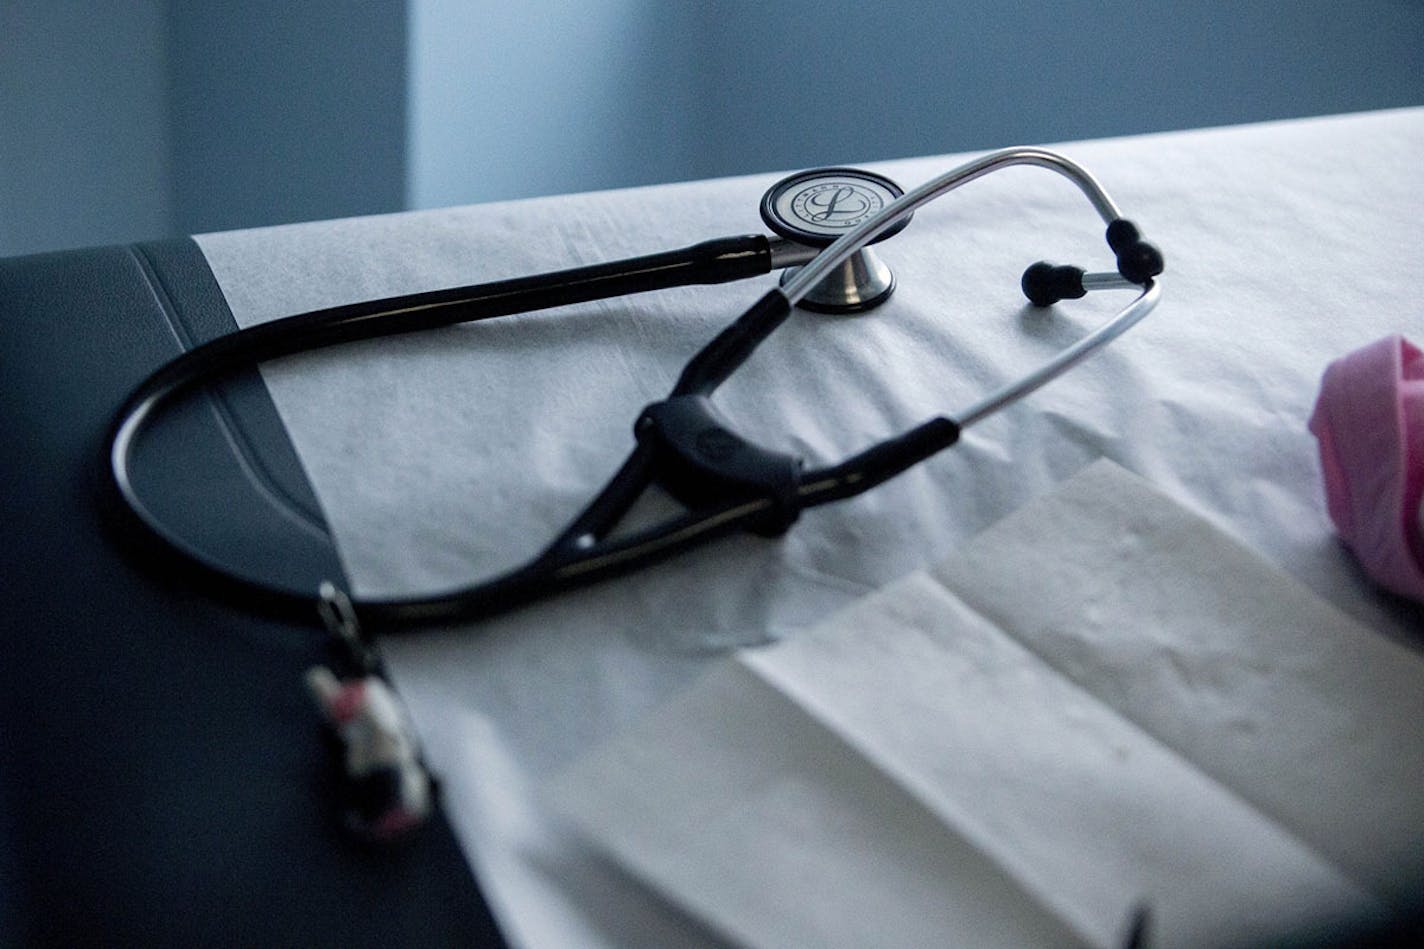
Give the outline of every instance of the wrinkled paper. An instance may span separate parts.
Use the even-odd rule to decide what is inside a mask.
[[[1365,629],[1211,525],[1106,460],[986,531],[949,560],[872,593],[795,640],[739,654],[559,778],[551,792],[559,807],[622,862],[717,929],[747,945],[1119,945],[1137,908],[1149,908],[1154,945],[1258,944],[1316,923],[1383,918],[1391,902],[1406,906],[1424,863],[1424,732],[1424,660]]]

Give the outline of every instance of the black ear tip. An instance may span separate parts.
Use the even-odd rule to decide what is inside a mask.
[[[1106,232],[1106,240],[1115,253],[1120,253],[1130,245],[1139,242],[1141,238],[1140,232],[1133,222],[1125,218],[1117,218],[1108,225]]]
[[[1152,277],[1159,275],[1164,269],[1163,255],[1154,245],[1142,239],[1139,229],[1130,220],[1119,218],[1109,224],[1106,235],[1108,243],[1116,255],[1119,273],[1126,279],[1136,284],[1144,284]]]
[[[1046,307],[1065,299],[1076,299],[1082,297],[1085,291],[1082,285],[1083,270],[1072,266],[1056,266],[1043,260],[1029,266],[1025,271],[1021,280],[1021,287],[1027,299],[1035,306]]]
[[[1025,270],[1021,280],[1021,288],[1026,298],[1035,306],[1045,307],[1057,302],[1057,297],[1050,292],[1049,281],[1053,265],[1045,261],[1040,261],[1031,265]]]
[[[1163,272],[1164,260],[1161,251],[1154,245],[1148,242],[1139,240],[1124,249],[1117,257],[1118,268],[1123,277],[1135,283],[1142,284]]]

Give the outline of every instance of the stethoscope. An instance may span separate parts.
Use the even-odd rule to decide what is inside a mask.
[[[634,570],[735,531],[780,536],[809,508],[858,495],[955,443],[963,430],[1036,390],[1122,334],[1149,313],[1159,300],[1162,259],[1086,170],[1065,157],[1044,149],[1018,148],[995,152],[947,172],[907,193],[881,175],[845,168],[809,171],[780,180],[763,197],[760,214],[776,236],[751,235],[711,240],[678,250],[554,273],[352,304],[293,316],[243,329],[184,352],[145,379],[121,406],[108,437],[108,471],[114,492],[135,528],[194,568],[206,586],[239,596],[240,603],[322,622],[349,638],[419,624],[463,620],[495,614],[541,597]],[[785,268],[782,280],[689,360],[668,397],[645,408],[634,424],[635,445],[622,466],[591,501],[537,556],[500,576],[434,595],[386,599],[352,598],[328,583],[319,591],[280,588],[235,574],[170,530],[136,494],[130,472],[134,441],[160,406],[190,388],[266,361],[332,345],[668,287],[726,282],[768,273]],[[859,312],[882,304],[895,290],[894,276],[869,245],[900,232],[920,206],[970,181],[1010,165],[1035,165],[1058,172],[1079,186],[1107,226],[1106,239],[1117,260],[1115,272],[1085,273],[1081,268],[1035,263],[1023,274],[1022,287],[1030,302],[1042,307],[1100,289],[1135,288],[1140,293],[1113,318],[1033,371],[948,416],[936,417],[829,467],[806,468],[800,458],[754,444],[740,436],[711,400],[715,391],[797,307],[826,312]],[[638,498],[655,483],[687,507],[685,512],[616,538],[611,533]]]

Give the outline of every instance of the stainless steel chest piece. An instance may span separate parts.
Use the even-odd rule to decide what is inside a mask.
[[[887,177],[863,170],[835,167],[802,172],[780,180],[765,193],[760,206],[761,217],[770,229],[791,242],[817,248],[824,247],[904,194],[901,188]],[[824,313],[851,313],[870,310],[887,300],[895,288],[895,277],[889,268],[868,245],[851,256],[799,302],[801,308]],[[906,216],[870,243],[877,243],[900,232],[909,222],[911,216]],[[796,267],[785,270],[780,280],[783,286],[795,275]]]

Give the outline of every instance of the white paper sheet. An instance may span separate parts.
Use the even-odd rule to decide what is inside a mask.
[[[1102,463],[1045,502],[1032,504],[990,529],[932,572],[982,615],[1013,633],[1037,657],[1111,706],[1326,856],[1364,886],[1406,908],[1418,906],[1424,871],[1424,663],[1417,654],[1358,624],[1189,512],[1162,502],[1148,487]]]
[[[565,812],[589,829],[594,839],[645,878],[739,944],[753,946],[1073,946],[1081,937],[1022,890],[1012,876],[813,717],[807,715],[745,664],[731,661],[719,665],[668,708],[662,708],[563,776],[555,793]]]
[[[1044,915],[1092,946],[1118,946],[1135,907],[1150,906],[1153,946],[1265,945],[1312,922],[1380,916],[1393,887],[1424,866],[1424,802],[1417,785],[1424,768],[1424,660],[1354,624],[1219,532],[1105,461],[971,542],[948,565],[889,584],[791,642],[747,652],[570,769],[553,787],[556,798],[601,845],[745,945],[1063,945],[1068,936],[1045,927]],[[1110,674],[1067,677],[1033,650],[1089,624],[1103,635],[1072,640],[1081,668],[1131,650],[1107,640],[1192,642],[1187,630],[1211,628],[1213,650],[1272,640],[1270,655],[1244,649],[1227,698],[1210,677],[1153,681],[1149,699],[1127,710],[1099,698],[1120,694]],[[1048,579],[1026,598],[1023,572],[1049,562],[1083,564],[1061,584]],[[1195,722],[1197,741],[1185,750],[1138,725]],[[1131,666],[1173,675],[1192,657],[1147,654]],[[1254,806],[1262,787],[1298,805],[1290,815]],[[1302,636],[1301,618],[1318,642],[1318,662],[1288,644]],[[1199,713],[1203,705],[1230,704],[1233,721],[1221,724]],[[1331,728],[1317,722],[1325,708],[1337,710]],[[1243,744],[1259,766],[1239,768]],[[1271,596],[1273,612],[1254,609],[1258,596]],[[1023,616],[1060,618],[1050,629]],[[970,598],[993,609],[983,616],[965,603]],[[925,844],[944,861],[917,859]]]
[[[1401,251],[1380,267],[1380,248],[1424,247],[1424,182],[1415,159],[1424,149],[1424,109],[1068,145],[1168,255],[1162,307],[1121,342],[1030,400],[973,430],[956,449],[855,501],[808,513],[784,541],[738,538],[660,568],[466,629],[438,631],[387,643],[392,670],[441,767],[487,782],[492,751],[478,742],[439,742],[432,726],[457,713],[489,725],[512,796],[565,766],[579,753],[685,685],[729,646],[786,638],[881,584],[943,559],[968,538],[1099,455],[1114,459],[1189,502],[1357,619],[1404,641],[1417,619],[1371,589],[1332,537],[1320,494],[1313,442],[1304,427],[1320,372],[1330,359],[1378,336],[1420,326],[1417,287],[1424,283],[1424,257]],[[263,373],[335,533],[338,549],[358,591],[411,593],[463,582],[532,551],[611,473],[631,443],[629,426],[643,404],[665,395],[684,359],[765,290],[765,281],[681,290],[343,348],[267,366]],[[797,314],[718,395],[719,406],[754,439],[829,462],[903,427],[966,404],[1111,314],[1122,294],[1064,304],[1049,315],[1023,308],[1017,284],[1023,266],[1041,257],[1095,267],[1108,263],[1099,222],[1079,193],[1054,174],[1014,168],[925,208],[882,252],[900,279],[894,299],[871,315],[849,320]],[[760,228],[756,207],[767,176],[201,236],[199,241],[240,325],[354,300],[583,264]],[[502,895],[499,875],[484,878],[512,932],[607,875],[570,844],[567,862],[525,862],[550,896]],[[523,842],[473,796],[446,801],[459,826],[481,828],[465,847],[524,861]],[[602,889],[583,909],[612,945],[639,945],[639,927],[621,931]],[[940,157],[875,166],[910,187],[956,163]],[[560,830],[532,804],[530,818],[553,840]],[[647,897],[628,886],[629,905]]]

